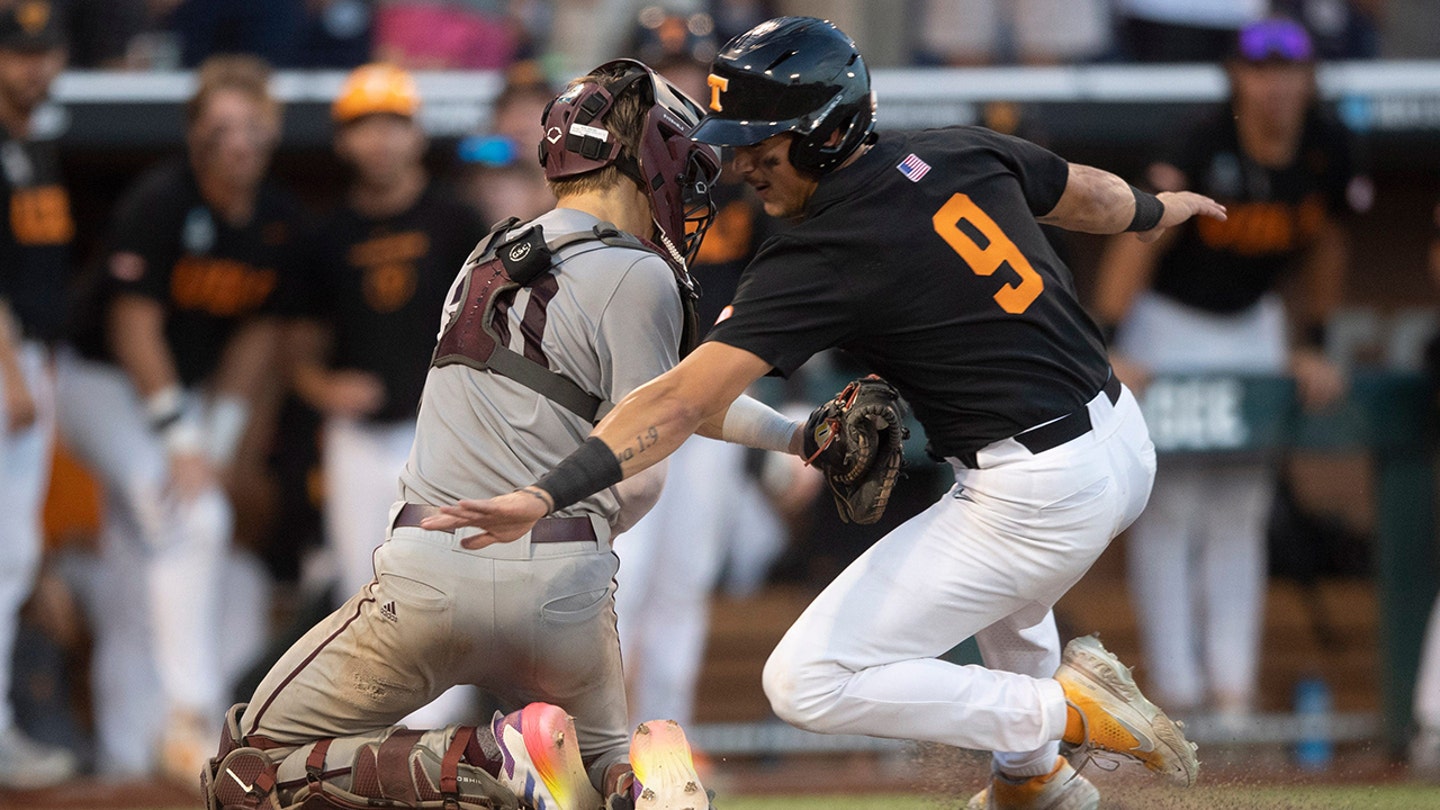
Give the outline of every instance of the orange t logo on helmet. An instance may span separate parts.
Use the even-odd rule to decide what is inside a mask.
[[[711,97],[709,105],[710,109],[717,111],[722,111],[723,107],[720,100],[720,94],[728,89],[728,78],[722,77],[712,73],[708,77],[707,82],[711,90]]]

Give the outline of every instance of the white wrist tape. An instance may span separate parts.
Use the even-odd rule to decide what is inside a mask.
[[[168,454],[181,455],[198,453],[202,445],[202,430],[193,408],[191,398],[179,384],[172,384],[145,398],[143,405],[149,423],[159,436]]]
[[[722,424],[722,435],[725,440],[754,448],[786,453],[790,451],[791,439],[801,424],[781,414],[765,404],[746,395],[742,395],[735,400],[727,411]]]
[[[206,447],[208,456],[215,462],[223,466],[231,462],[248,423],[249,405],[243,398],[231,395],[217,395],[206,410],[205,419]]]
[[[169,456],[200,454],[204,443],[203,429],[193,412],[184,414],[179,418],[160,430],[160,436]]]
[[[149,423],[157,430],[164,430],[168,425],[182,418],[185,404],[185,391],[179,384],[172,384],[144,398],[144,407]]]

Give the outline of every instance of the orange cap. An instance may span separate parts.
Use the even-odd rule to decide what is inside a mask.
[[[359,67],[350,74],[332,106],[332,118],[338,123],[347,123],[370,114],[391,114],[413,118],[420,106],[420,99],[414,79],[405,71],[392,65],[376,63]]]

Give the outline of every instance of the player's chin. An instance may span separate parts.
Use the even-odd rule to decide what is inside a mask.
[[[778,200],[762,198],[763,209],[767,215],[777,218],[792,218],[796,216],[800,213],[795,207]]]

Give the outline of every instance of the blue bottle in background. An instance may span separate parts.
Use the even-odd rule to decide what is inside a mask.
[[[1300,734],[1295,745],[1294,756],[1297,766],[1305,771],[1321,771],[1328,768],[1333,758],[1333,744],[1323,724],[1333,708],[1331,692],[1325,680],[1317,676],[1306,676],[1296,683],[1294,698],[1294,712],[1300,724]]]

